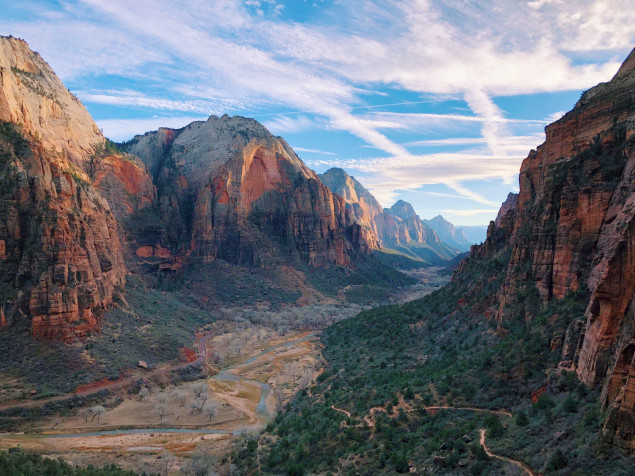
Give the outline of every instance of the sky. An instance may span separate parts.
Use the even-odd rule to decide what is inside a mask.
[[[339,166],[358,179],[387,208],[400,198],[410,202],[423,219],[441,214],[456,225],[488,224],[509,192],[518,191],[518,170],[527,153],[544,141],[544,127],[572,108],[583,90],[612,77],[635,44],[635,11],[631,0],[438,0],[37,0],[0,0],[0,34],[21,37],[43,56],[69,88],[83,102],[107,137],[118,142],[159,127],[180,127],[213,114],[241,115],[259,120],[275,135],[283,136],[310,168],[320,172]]]

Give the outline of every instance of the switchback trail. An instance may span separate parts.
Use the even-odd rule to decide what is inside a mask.
[[[331,408],[336,411],[346,414],[346,415],[349,419],[351,416],[350,412],[347,411],[342,409],[336,408],[335,406],[331,405]]]
[[[491,452],[485,443],[485,437],[486,429],[479,429],[480,439],[480,443],[487,455],[490,457],[505,461],[517,466],[531,476],[540,476],[535,472],[526,464],[520,461],[497,455]],[[505,410],[493,410],[474,407],[456,407],[442,405],[444,406],[424,406],[423,408],[427,411],[449,410],[456,411],[469,411],[493,414],[501,416],[512,417],[511,413]],[[371,417],[376,411],[387,412],[383,407],[375,407],[370,410],[370,414],[363,417],[364,422],[370,427],[374,427],[374,422]],[[331,405],[331,409],[346,414],[350,419],[351,415],[350,412]],[[363,426],[363,423],[358,423],[355,427]],[[342,422],[343,426],[348,427],[350,426]],[[414,411],[410,409],[405,411]]]
[[[485,452],[489,457],[498,459],[512,464],[519,467],[526,473],[531,476],[539,476],[538,473],[534,472],[528,465],[520,461],[509,458],[492,453],[485,443],[486,429],[479,429],[480,437],[480,443],[483,448]]]

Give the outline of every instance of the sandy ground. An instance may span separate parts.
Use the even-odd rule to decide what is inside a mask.
[[[320,349],[316,338],[305,333],[283,337],[271,334],[272,340],[261,340],[252,353],[221,373],[201,381],[184,383],[178,386],[150,387],[149,394],[142,399],[139,395],[129,395],[122,390],[110,404],[105,404],[106,412],[98,418],[86,420],[78,414],[66,417],[56,416],[43,420],[27,434],[11,433],[0,434],[0,449],[18,446],[79,464],[100,464],[115,462],[125,468],[140,471],[180,472],[186,465],[192,464],[192,455],[220,456],[229,450],[233,441],[243,433],[261,430],[279,406],[317,376],[320,362]],[[203,408],[214,407],[211,419],[207,411],[192,410],[192,403],[201,404],[194,391],[201,383],[205,385],[207,398]],[[85,435],[92,432],[117,431],[123,429],[150,429],[141,433],[129,434]],[[271,390],[266,400],[266,411],[257,411],[263,384],[271,385]],[[162,433],[162,428],[227,432],[226,434],[200,433]],[[284,347],[269,348],[287,343]]]

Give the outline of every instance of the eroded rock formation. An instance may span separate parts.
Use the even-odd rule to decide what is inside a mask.
[[[346,209],[345,200],[330,191],[313,171],[307,168],[283,139],[272,136],[262,125],[251,119],[225,116],[213,117],[204,122],[195,122],[180,130],[163,129],[137,137],[127,145],[127,150],[143,159],[152,174],[158,189],[159,215],[172,226],[145,247],[160,245],[174,253],[211,261],[219,257],[231,263],[246,265],[264,266],[270,258],[291,252],[309,265],[318,266],[330,264],[349,265],[354,253],[368,253],[369,247],[365,235]]]
[[[34,336],[71,338],[89,331],[97,325],[101,311],[111,304],[117,289],[124,285],[126,272],[117,229],[117,223],[108,203],[91,183],[86,165],[104,139],[94,122],[78,100],[72,96],[38,54],[31,51],[25,42],[12,38],[0,37],[0,181],[0,303],[3,325],[28,324]]]
[[[321,180],[336,194],[342,197],[346,203],[347,208],[355,221],[361,225],[366,241],[371,248],[385,247],[405,251],[434,264],[439,264],[459,254],[459,250],[451,244],[443,241],[425,220],[421,220],[410,203],[400,200],[389,209],[382,209],[378,201],[355,178],[348,175],[343,169],[333,168],[320,175]]]
[[[564,339],[562,367],[576,372],[580,380],[589,386],[602,385],[603,405],[610,410],[604,431],[607,438],[635,445],[635,370],[633,358],[635,346],[634,302],[635,296],[635,62],[635,49],[611,81],[597,86],[584,93],[572,111],[546,128],[547,140],[525,159],[520,170],[520,191],[517,199],[511,196],[502,207],[496,222],[491,223],[487,241],[481,246],[473,249],[473,254],[485,256],[497,247],[507,246],[511,254],[504,284],[498,294],[500,305],[495,311],[496,319],[505,320],[513,307],[516,313],[519,290],[526,282],[534,283],[542,303],[564,299],[569,293],[588,289],[590,297],[585,315],[570,324]],[[531,311],[527,308],[526,319],[531,319]]]

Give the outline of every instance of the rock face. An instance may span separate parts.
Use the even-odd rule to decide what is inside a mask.
[[[450,243],[444,242],[430,226],[416,214],[411,204],[401,200],[396,203],[389,209],[382,209],[378,201],[355,179],[339,168],[333,168],[320,175],[323,182],[336,194],[342,197],[346,203],[347,208],[355,221],[360,224],[367,243],[372,248],[384,247],[401,250],[425,260],[433,264],[439,264],[450,259],[459,254],[459,250]]]
[[[445,220],[443,216],[439,215],[429,220],[423,220],[424,223],[434,230],[441,241],[448,244],[461,251],[468,251],[472,244],[465,235],[463,229],[457,228],[451,223]]]
[[[135,138],[126,146],[126,150],[140,157],[147,166],[157,187],[158,204],[156,214],[169,226],[158,235],[143,237],[142,246],[163,247],[174,255],[193,256],[206,262],[219,258],[235,264],[263,267],[274,256],[294,254],[310,266],[321,266],[330,264],[349,265],[355,253],[369,253],[369,246],[360,226],[347,211],[344,199],[330,191],[313,171],[307,168],[284,140],[273,136],[259,122],[241,117],[212,117],[204,122],[195,122],[180,130],[162,129]]]
[[[334,193],[342,197],[346,203],[346,207],[354,220],[362,226],[362,230],[369,246],[374,249],[381,247],[379,239],[381,218],[384,212],[380,204],[370,192],[366,189],[353,177],[349,175],[341,168],[331,168],[324,173],[319,175],[322,182]]]
[[[501,227],[503,221],[510,211],[515,210],[517,206],[518,202],[518,194],[513,193],[509,193],[507,199],[503,202],[495,220],[495,224],[497,227]]]
[[[90,158],[95,155],[94,147],[103,145],[104,140],[97,127],[79,101],[68,92],[47,64],[22,41],[12,38],[0,37],[0,244],[0,306],[4,326],[29,324],[33,336],[71,338],[89,331],[97,325],[101,311],[112,303],[115,293],[125,282],[125,267],[115,218],[108,203],[91,183],[87,167]]]
[[[94,152],[95,146],[104,142],[104,138],[92,118],[78,99],[69,92],[47,63],[43,60],[39,54],[32,51],[24,41],[15,38],[0,37],[0,120],[21,125],[24,133],[29,136],[38,139],[46,150],[64,157],[78,166]]]
[[[509,307],[517,302],[518,290],[528,282],[534,283],[540,299],[543,303],[564,298],[568,293],[588,289],[590,297],[582,325],[578,320],[571,323],[564,339],[562,366],[575,371],[581,381],[591,387],[601,384],[603,405],[610,410],[605,427],[605,437],[635,445],[635,306],[635,147],[635,49],[614,78],[585,92],[573,110],[546,128],[547,141],[525,159],[520,170],[520,191],[518,197],[510,196],[501,209],[496,222],[491,223],[487,241],[472,253],[485,256],[498,246],[507,246],[511,253],[504,285],[498,292],[499,306],[495,313],[497,319],[506,319]],[[531,319],[531,312],[527,311],[526,319]]]

